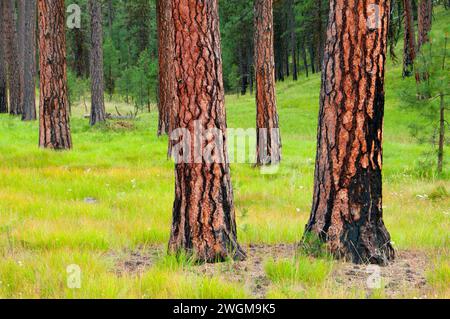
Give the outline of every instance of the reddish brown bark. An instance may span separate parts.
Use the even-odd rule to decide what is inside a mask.
[[[165,0],[158,0],[157,3],[158,27],[158,43],[159,65],[159,102],[158,100],[159,115],[158,136],[170,133],[170,119],[171,109],[173,105],[173,96],[175,88],[175,82],[173,66],[173,51],[174,33],[172,19],[172,2]]]
[[[14,0],[3,0],[3,18],[5,41],[5,51],[7,63],[8,84],[9,92],[10,114],[15,115],[19,115],[22,113],[21,98],[20,78],[19,55],[18,56],[19,51],[17,39],[15,12],[15,5]]]
[[[414,61],[416,57],[416,50],[417,50],[415,38],[414,23],[414,19],[412,7],[411,0],[403,0],[404,14],[404,23],[405,27],[404,34],[404,54],[403,73],[403,77],[407,77],[412,75],[414,67]]]
[[[257,165],[265,165],[278,164],[281,160],[281,140],[279,132],[279,123],[276,100],[275,89],[275,71],[274,48],[273,9],[273,4],[272,0],[255,0],[254,4],[255,16],[255,32],[254,36],[255,50],[256,95],[257,115]]]
[[[69,124],[68,107],[66,57],[65,18],[65,11],[64,0],[38,0],[39,24],[39,45],[40,53],[39,57],[40,69],[40,124],[39,143],[40,147],[58,150],[69,149],[72,147],[71,137]]]
[[[328,248],[336,257],[350,260],[356,263],[369,263],[385,264],[394,258],[394,251],[391,245],[390,236],[383,222],[382,191],[382,147],[384,104],[384,80],[390,0],[362,0],[358,1],[338,0],[331,0],[329,21],[323,66],[321,98],[319,119],[318,144],[313,205],[310,219],[305,233],[313,233],[326,243]]]
[[[425,43],[429,41],[429,32],[431,31],[432,19],[432,0],[420,0],[418,10],[418,50],[420,50],[421,46]]]
[[[91,40],[90,63],[91,89],[91,104],[90,125],[93,126],[100,122],[105,122],[106,116],[105,112],[104,93],[103,55],[103,39],[102,16],[101,3],[97,0],[89,0],[89,6],[91,21]]]
[[[215,155],[216,159],[212,164],[203,157],[176,164],[175,171],[175,198],[173,210],[173,223],[169,245],[169,251],[173,253],[186,252],[194,255],[198,261],[215,262],[228,258],[243,259],[245,254],[237,242],[237,235],[233,197],[227,151],[226,126],[226,119],[224,103],[224,89],[222,75],[222,63],[217,0],[172,0],[172,20],[175,32],[174,53],[174,66],[176,81],[174,105],[176,111],[173,117],[174,127],[188,130],[193,138],[195,128],[216,129],[223,133]],[[191,154],[195,154],[195,143],[189,143]],[[205,140],[201,143],[204,149],[213,142]]]

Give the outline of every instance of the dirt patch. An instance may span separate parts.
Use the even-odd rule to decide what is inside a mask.
[[[358,265],[336,261],[330,279],[338,286],[342,286],[346,289],[357,289],[365,292],[368,298],[374,293],[373,288],[383,288],[384,296],[388,298],[401,297],[409,291],[414,291],[414,297],[425,297],[428,290],[425,273],[429,265],[429,260],[426,254],[420,251],[402,251],[397,254],[396,261],[389,266],[376,268],[372,266]],[[277,245],[250,245],[245,248],[248,258],[242,262],[230,262],[226,263],[194,265],[185,269],[186,272],[201,276],[222,278],[227,281],[241,284],[248,288],[254,298],[264,298],[271,283],[264,270],[265,261],[271,258],[276,260],[294,258],[296,251],[296,245],[290,244],[281,244]],[[166,253],[165,246],[153,246],[133,251],[126,251],[114,255],[115,263],[115,271],[118,275],[127,274],[140,275],[160,260]]]
[[[365,290],[369,297],[373,292],[373,288],[380,288],[384,290],[385,297],[389,298],[402,297],[406,291],[415,291],[416,297],[419,292],[420,296],[425,298],[428,290],[426,278],[426,272],[429,265],[429,259],[425,253],[420,251],[402,251],[397,252],[396,261],[385,267],[377,267],[337,262],[333,274],[336,282],[341,285],[350,289],[355,288]]]
[[[108,256],[114,260],[115,267],[114,272],[120,276],[124,274],[140,275],[141,274],[150,268],[159,260],[164,256],[165,252],[163,246],[153,246],[149,247],[145,247],[135,251],[131,251],[127,250],[117,253],[113,252]]]

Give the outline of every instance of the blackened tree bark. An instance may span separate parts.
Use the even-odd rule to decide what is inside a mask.
[[[418,10],[418,50],[420,50],[421,46],[429,41],[429,32],[431,31],[432,21],[432,0],[420,0]]]
[[[214,129],[224,133],[221,137],[212,141],[206,139],[201,143],[203,148],[213,143],[216,147],[213,164],[203,157],[176,164],[175,173],[176,191],[173,212],[173,223],[169,245],[169,251],[173,253],[184,251],[194,255],[197,260],[211,262],[220,261],[227,258],[244,259],[245,253],[238,244],[233,196],[227,152],[226,119],[224,103],[224,94],[218,10],[218,0],[172,0],[172,19],[175,33],[174,54],[174,66],[176,81],[174,105],[176,110],[173,117],[174,127],[188,130],[191,136],[195,136],[194,131],[196,126],[205,129]],[[195,154],[195,143],[188,143],[191,154]]]
[[[93,126],[98,123],[105,122],[104,84],[103,63],[103,39],[102,16],[101,4],[99,0],[89,0],[89,6],[91,21],[91,41],[90,64],[91,86],[91,106],[90,125]]]
[[[8,108],[7,85],[7,73],[5,54],[5,49],[4,45],[5,41],[5,32],[1,32],[0,35],[0,113],[8,113]],[[0,30],[4,30],[3,17],[3,1],[0,1]]]
[[[279,123],[276,100],[275,89],[274,47],[273,44],[274,38],[272,0],[255,0],[255,32],[254,36],[255,50],[256,93],[257,115],[257,165],[275,165],[280,163],[281,159],[281,140],[279,132]]]
[[[15,4],[14,0],[3,0],[3,19],[4,29],[1,31],[5,33],[5,49],[8,80],[9,96],[10,110],[10,114],[15,115],[19,115],[22,113],[21,100],[20,75],[19,58],[18,52],[19,53],[16,28],[15,9]]]
[[[414,26],[414,19],[412,7],[411,0],[403,0],[404,14],[404,49],[403,77],[408,77],[412,75],[414,67],[414,61],[416,57],[416,46]]]
[[[35,80],[36,72],[36,23],[37,7],[36,0],[26,0],[24,7],[24,40],[23,57],[25,62],[23,68],[23,108],[22,119],[25,121],[29,121],[36,120],[36,106],[35,102],[36,98],[35,89],[36,84]]]
[[[70,149],[72,146],[68,112],[68,102],[66,56],[65,17],[65,11],[64,0],[38,0],[39,28],[39,41],[40,85],[40,124],[39,143],[40,147],[58,150]]]
[[[386,264],[395,257],[389,234],[382,219],[382,146],[384,107],[384,80],[390,0],[360,0],[358,7],[352,7],[347,0],[331,0],[329,21],[323,66],[321,98],[319,118],[318,141],[313,205],[310,219],[305,233],[313,233],[326,243],[328,248],[336,257],[350,260],[356,263],[365,263]]]
[[[170,133],[170,118],[174,101],[174,97],[175,83],[173,62],[174,52],[174,31],[172,19],[172,2],[167,0],[158,0],[157,3],[158,52],[159,58],[159,99],[158,103],[159,113],[158,136]]]

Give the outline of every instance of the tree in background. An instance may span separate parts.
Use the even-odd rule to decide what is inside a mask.
[[[19,52],[16,27],[15,8],[15,0],[3,0],[3,31],[5,35],[5,47],[8,84],[9,92],[10,114],[14,115],[18,115],[22,114],[21,95],[20,79]]]
[[[39,143],[40,147],[58,150],[70,149],[72,145],[69,123],[68,108],[69,107],[68,100],[66,58],[65,21],[65,11],[64,0],[38,0],[39,28],[39,41],[40,85],[40,122]]]
[[[237,234],[233,196],[227,150],[226,123],[224,100],[224,89],[222,77],[222,63],[217,0],[172,0],[172,22],[175,29],[174,58],[174,68],[176,77],[174,127],[188,130],[191,136],[195,136],[195,127],[203,129],[215,129],[223,134],[216,142],[213,161],[208,161],[203,157],[177,162],[175,169],[175,198],[173,210],[173,222],[169,246],[169,251],[173,253],[187,252],[194,255],[197,260],[211,262],[222,261],[227,258],[244,259],[245,254],[237,242]],[[196,153],[195,143],[188,143],[189,150],[185,150],[192,155]],[[204,140],[201,146],[204,150],[215,141]],[[176,153],[174,158],[178,159],[180,154]],[[182,158],[188,154],[181,154]]]
[[[384,107],[384,81],[390,6],[390,0],[379,0],[376,5],[373,0],[361,0],[359,7],[353,8],[346,0],[331,0],[330,13],[324,59],[320,103],[317,157],[316,162],[314,194],[311,216],[306,229],[306,239],[312,233],[326,243],[328,248],[336,257],[348,259],[356,263],[372,263],[384,265],[394,258],[394,251],[391,245],[390,236],[383,222],[382,189],[382,146]],[[370,17],[367,21],[366,11]]]
[[[429,38],[428,34],[431,30],[432,22],[432,6],[433,8],[432,0],[419,0],[418,15],[418,50],[420,50],[423,44],[428,42]]]
[[[275,91],[275,69],[274,52],[273,5],[272,0],[255,0],[255,33],[254,33],[256,88],[257,122],[257,165],[275,165],[280,163],[281,159],[281,140],[279,130],[279,123]]]
[[[404,52],[403,73],[403,77],[408,77],[412,75],[414,67],[414,62],[416,55],[417,48],[416,46],[414,26],[414,18],[411,0],[403,0],[404,18]]]
[[[174,34],[172,22],[172,1],[157,0],[158,40],[159,70],[159,85],[158,94],[159,92],[158,107],[159,111],[158,136],[170,133],[170,114],[172,113],[173,99],[175,81],[173,67],[173,42]]]
[[[422,143],[431,143],[434,148],[432,153],[433,157],[425,161],[421,160],[421,166],[420,171],[428,175],[436,170],[439,176],[444,172],[445,161],[444,152],[446,144],[446,131],[450,126],[444,114],[448,110],[446,99],[450,94],[450,90],[448,82],[448,71],[450,67],[450,60],[448,57],[448,32],[445,34],[436,34],[434,38],[423,44],[421,50],[416,58],[415,67],[418,73],[428,75],[418,83],[410,81],[405,83],[405,88],[400,91],[402,100],[406,102],[405,107],[418,110],[421,116],[409,125],[413,135]],[[417,99],[418,95],[422,99]]]
[[[90,58],[91,92],[91,104],[90,125],[93,126],[98,123],[105,121],[104,86],[103,63],[103,39],[102,16],[101,3],[97,0],[89,0],[89,7],[91,18],[91,45]]]
[[[0,35],[0,113],[8,113],[8,107],[7,84],[7,71],[5,55],[5,44],[4,46],[5,38],[5,32],[1,32]],[[3,10],[3,1],[0,1],[0,30],[4,30],[3,17],[4,19]]]
[[[23,68],[23,110],[22,119],[26,121],[31,121],[36,120],[36,107],[35,103],[36,99],[36,94],[35,90],[36,86],[36,28],[37,6],[36,0],[26,0],[24,7],[24,37],[23,56],[25,62]]]

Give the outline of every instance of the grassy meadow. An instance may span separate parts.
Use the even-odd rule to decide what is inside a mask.
[[[209,271],[203,272],[188,260],[176,259],[165,254],[171,223],[171,211],[174,194],[173,163],[166,158],[167,138],[156,138],[157,112],[140,114],[137,119],[125,124],[112,121],[102,127],[90,128],[87,119],[83,119],[84,109],[81,103],[72,107],[71,125],[74,148],[71,152],[50,152],[38,148],[38,123],[26,123],[7,115],[0,115],[0,298],[257,298],[246,275],[229,281],[229,273],[239,272],[232,261],[209,267]],[[410,134],[408,126],[413,121],[421,121],[420,113],[403,108],[398,90],[401,85],[401,65],[390,61],[387,66],[384,159],[384,211],[387,227],[399,252],[413,252],[426,258],[423,271],[426,282],[421,292],[405,282],[396,289],[395,297],[432,297],[450,298],[450,176],[448,146],[444,174],[439,177],[426,171],[422,159],[432,146],[418,143]],[[301,239],[309,214],[312,197],[320,76],[313,75],[306,79],[303,73],[298,82],[287,81],[278,84],[277,90],[283,145],[283,161],[278,174],[263,175],[249,164],[233,164],[232,168],[239,241],[246,247],[296,243]],[[341,263],[327,258],[313,258],[301,255],[279,257],[268,254],[262,259],[261,272],[265,287],[264,298],[387,298],[384,286],[368,292],[360,287],[349,287],[337,279]],[[226,99],[228,126],[232,128],[250,128],[255,126],[254,96],[229,95]],[[67,287],[67,266],[77,264],[82,272],[80,290]],[[147,263],[138,271],[130,271],[120,266],[136,256],[136,251]],[[449,20],[442,11],[438,11],[433,32],[443,32]],[[115,99],[111,102],[107,100],[108,111],[115,114],[115,105],[124,110],[132,108]]]

